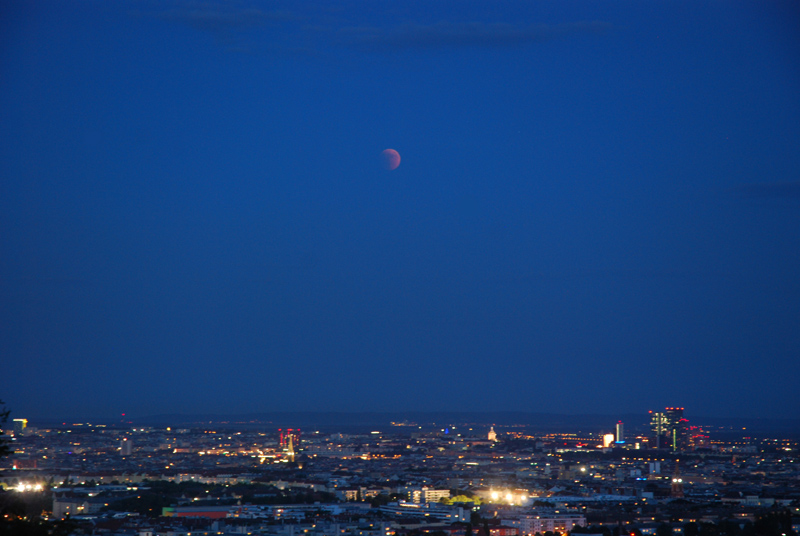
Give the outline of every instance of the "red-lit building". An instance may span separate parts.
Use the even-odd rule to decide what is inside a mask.
[[[295,450],[299,448],[301,439],[301,429],[279,429],[279,440],[280,448],[288,448],[291,439],[292,446]]]

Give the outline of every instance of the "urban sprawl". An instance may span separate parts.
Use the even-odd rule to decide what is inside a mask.
[[[800,522],[800,468],[797,439],[750,437],[746,431],[719,433],[710,427],[690,426],[679,407],[650,413],[626,432],[626,423],[610,423],[605,432],[536,432],[534,426],[481,424],[393,422],[373,429],[353,430],[279,428],[265,423],[215,423],[169,426],[136,426],[123,422],[112,425],[73,423],[44,427],[21,418],[8,421],[3,438],[11,452],[0,460],[0,506],[6,528],[34,525],[51,533],[156,536],[259,534],[274,536],[547,536],[578,534],[615,536],[796,536]]]

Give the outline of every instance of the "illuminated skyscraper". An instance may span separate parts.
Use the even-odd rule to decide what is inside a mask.
[[[23,419],[13,419],[13,432],[16,434],[20,434],[24,431],[27,426],[27,419],[21,418]]]
[[[128,438],[122,438],[120,446],[121,456],[128,456],[132,454],[132,440]]]
[[[685,447],[685,431],[688,420],[683,417],[684,408],[669,407],[663,412],[650,412],[651,416],[651,429],[656,439],[656,448],[669,448],[674,451],[680,450]]]
[[[667,422],[667,416],[663,413],[650,411],[651,417],[651,429],[656,441],[655,448],[660,448],[666,444]]]
[[[686,424],[689,421],[683,417],[684,408],[670,407],[664,409],[667,417],[667,422],[669,437],[669,442],[670,448],[674,451],[682,450],[685,446],[685,438]]]
[[[622,421],[618,421],[616,425],[616,443],[624,443],[624,425]]]

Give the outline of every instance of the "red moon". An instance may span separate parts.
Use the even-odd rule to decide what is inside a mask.
[[[399,165],[401,159],[399,154],[396,150],[392,149],[385,149],[381,154],[383,159],[384,167],[388,170],[392,170],[396,169]]]

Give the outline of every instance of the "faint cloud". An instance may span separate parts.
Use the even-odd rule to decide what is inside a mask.
[[[800,200],[800,181],[788,181],[790,182],[761,183],[749,184],[741,186],[735,191],[739,196],[754,199],[796,199]]]
[[[339,42],[345,45],[358,47],[407,49],[414,48],[442,48],[471,46],[482,47],[507,47],[547,41],[568,35],[592,33],[599,34],[610,30],[611,24],[595,21],[552,26],[543,24],[523,25],[504,23],[463,22],[459,23],[444,22],[430,25],[408,24],[388,28],[370,27],[354,27],[342,28],[339,32]]]
[[[166,10],[155,14],[155,17],[166,21],[182,23],[195,29],[216,34],[256,27],[272,22],[280,22],[293,19],[294,15],[289,11],[284,10],[268,11],[253,7],[238,7],[234,4],[207,2],[190,2],[178,7]]]
[[[513,47],[548,41],[573,35],[601,34],[613,29],[609,23],[598,21],[585,21],[559,25],[529,24],[518,22],[463,22],[448,21],[436,23],[411,22],[387,26],[375,25],[365,21],[367,15],[377,16],[375,11],[310,3],[293,5],[291,9],[268,9],[235,1],[229,2],[184,0],[165,8],[160,4],[148,12],[134,11],[131,15],[148,17],[182,25],[211,35],[229,50],[240,52],[264,52],[309,55],[323,52],[330,46],[344,46],[369,51],[415,49],[433,50],[438,49],[472,47]]]
[[[164,4],[156,3],[153,9],[128,11],[131,17],[144,17],[181,25],[210,35],[228,51],[251,54],[273,49],[284,50],[286,43],[278,39],[278,43],[271,42],[276,36],[273,31],[263,32],[264,27],[272,30],[288,23],[296,22],[302,19],[295,12],[284,9],[270,10],[243,4],[235,1],[227,2],[187,0],[170,4],[165,9]],[[268,36],[266,41],[260,36]]]

